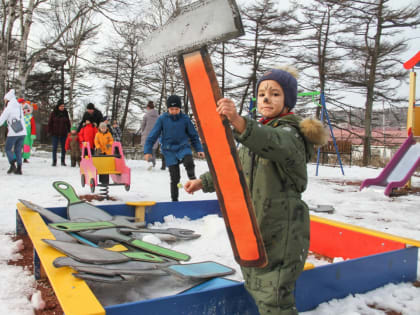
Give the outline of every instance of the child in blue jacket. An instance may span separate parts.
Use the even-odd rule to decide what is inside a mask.
[[[203,148],[196,130],[189,117],[181,112],[181,100],[179,96],[175,95],[171,95],[167,100],[167,104],[168,112],[161,115],[157,120],[153,128],[147,137],[144,149],[144,158],[147,162],[152,156],[152,149],[154,144],[160,136],[161,146],[161,151],[163,155],[170,174],[170,185],[172,201],[178,201],[178,184],[180,181],[180,169],[179,164],[183,163],[190,180],[196,178],[195,173],[195,166],[193,160],[191,146],[193,146],[199,157],[204,158]]]

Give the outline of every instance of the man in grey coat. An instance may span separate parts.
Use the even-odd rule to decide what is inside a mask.
[[[156,122],[159,116],[158,112],[154,109],[154,105],[153,101],[149,101],[146,107],[146,113],[143,117],[143,118],[139,132],[141,136],[141,144],[143,148],[144,148],[146,141],[147,138],[149,134]],[[147,161],[152,163],[152,165],[147,169],[151,170],[153,166],[154,167],[155,167],[156,161],[156,153],[158,145],[158,141],[156,141],[153,146],[152,158]]]

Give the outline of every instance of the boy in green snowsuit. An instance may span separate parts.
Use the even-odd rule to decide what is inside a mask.
[[[268,258],[268,264],[262,268],[241,267],[245,282],[245,287],[254,299],[261,314],[284,315],[297,314],[294,297],[295,282],[303,269],[309,246],[309,209],[301,197],[307,185],[307,164],[314,152],[314,144],[319,145],[325,144],[329,137],[320,121],[313,119],[303,120],[291,111],[295,107],[297,96],[297,73],[294,68],[288,67],[283,70],[272,69],[264,74],[257,83],[257,110],[263,116],[259,122],[239,115],[232,99],[222,98],[217,103],[218,114],[225,115],[234,129],[234,137],[242,144],[239,155],[253,202]],[[214,191],[213,181],[210,173],[205,173],[198,179],[189,181],[183,186],[189,194],[202,188],[205,193]]]

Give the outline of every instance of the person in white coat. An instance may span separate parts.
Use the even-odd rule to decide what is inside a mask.
[[[14,89],[11,89],[4,97],[6,107],[0,116],[0,127],[7,121],[8,128],[8,132],[5,145],[5,149],[8,160],[10,164],[10,168],[7,172],[8,174],[13,173],[21,175],[22,173],[22,152],[24,139],[26,135],[26,130],[23,111],[21,104],[17,102]]]

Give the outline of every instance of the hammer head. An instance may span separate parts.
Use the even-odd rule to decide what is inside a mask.
[[[201,0],[181,8],[168,20],[166,24],[151,34],[147,40],[143,42],[139,51],[140,58],[143,65],[148,64],[169,57],[183,54],[198,50],[202,47],[209,44],[228,40],[243,35],[244,31],[238,8],[234,0]]]

